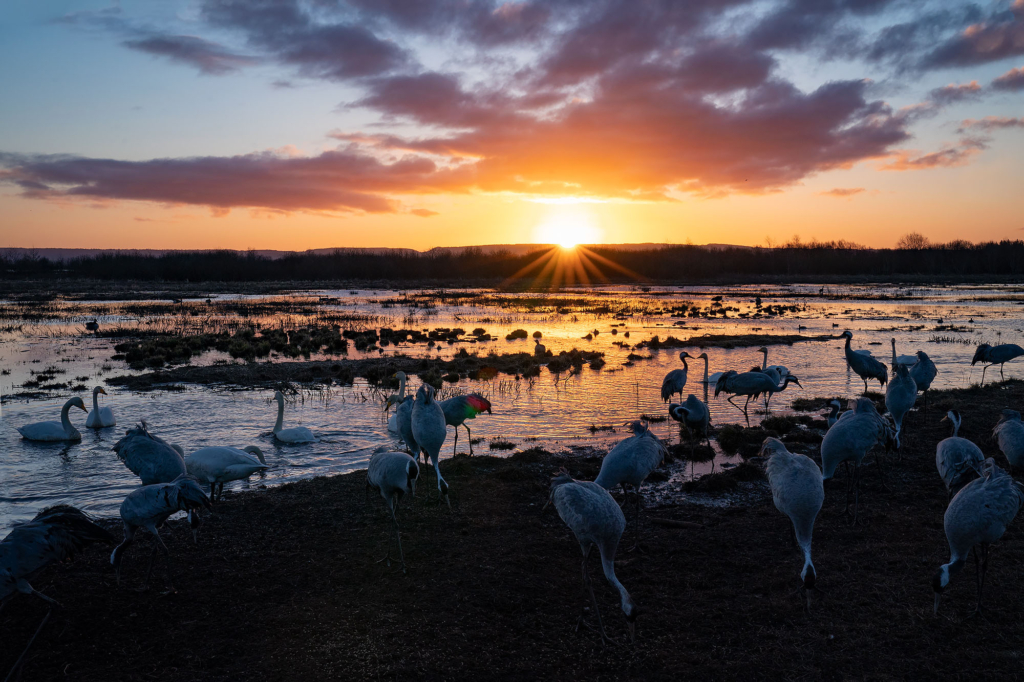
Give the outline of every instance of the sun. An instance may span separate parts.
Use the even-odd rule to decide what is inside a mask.
[[[570,206],[553,206],[535,229],[535,240],[540,243],[557,244],[567,250],[575,248],[578,244],[592,244],[601,242],[600,231],[595,224],[593,216],[587,208],[580,206]]]

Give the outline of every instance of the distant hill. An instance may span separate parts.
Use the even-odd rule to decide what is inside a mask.
[[[412,255],[423,253],[430,255],[439,255],[445,253],[460,254],[471,248],[488,254],[504,251],[516,256],[552,248],[551,244],[492,244],[475,246],[437,247],[421,252],[413,249],[384,247],[362,248],[341,247],[312,249],[303,251],[265,250],[197,249],[165,250],[153,249],[18,248],[0,248],[0,257],[12,260],[21,260],[27,258],[45,258],[49,260],[66,262],[78,258],[88,258],[103,254],[116,253],[125,255],[157,257],[177,253],[199,253],[221,251],[229,251],[240,254],[251,253],[261,257],[275,260],[293,255],[369,254],[386,255]],[[679,245],[663,243],[631,243],[627,244],[601,244],[596,247],[632,252],[666,248]],[[703,247],[715,250],[730,248],[752,249],[752,247],[723,244],[708,244]]]

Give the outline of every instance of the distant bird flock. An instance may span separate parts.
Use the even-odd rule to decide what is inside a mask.
[[[843,411],[839,400],[833,400],[820,450],[821,468],[807,456],[791,453],[779,439],[766,438],[760,450],[775,507],[789,518],[803,558],[800,589],[809,610],[819,577],[811,557],[813,529],[825,497],[825,485],[842,466],[847,470],[846,507],[858,523],[860,470],[867,454],[878,446],[899,454],[907,438],[904,419],[937,376],[936,366],[923,351],[899,357],[892,339],[892,368],[851,346],[852,332],[843,332],[846,364],[865,384],[876,379],[885,389],[885,413],[879,413],[871,399],[859,396]],[[128,552],[140,529],[154,537],[145,579],[147,586],[156,552],[162,553],[170,589],[172,559],[159,531],[171,515],[184,511],[196,543],[203,513],[223,496],[223,486],[269,469],[259,447],[204,447],[186,456],[182,447],[165,442],[143,422],[132,428],[112,447],[117,456],[142,484],[128,495],[119,509],[125,533],[109,559],[120,583]],[[582,575],[597,624],[591,627],[581,615],[577,624],[595,628],[604,642],[608,640],[591,581],[588,558],[596,546],[605,578],[617,592],[632,639],[640,609],[616,575],[615,557],[627,525],[626,516],[609,491],[621,487],[634,493],[633,548],[640,547],[642,485],[668,454],[665,446],[642,421],[630,421],[629,434],[606,454],[595,482],[575,480],[564,470],[552,480],[548,500],[574,535],[582,553]],[[366,475],[367,490],[383,497],[392,524],[382,562],[396,561],[406,570],[397,513],[403,497],[413,497],[421,474],[420,458],[434,470],[437,499],[451,507],[451,488],[440,470],[441,453],[449,425],[455,429],[453,452],[462,426],[473,449],[468,421],[493,408],[489,400],[475,393],[438,401],[434,387],[423,383],[412,395],[406,395],[407,375],[397,372],[398,390],[383,401],[388,429],[404,442],[409,452],[379,451],[370,458]],[[952,435],[936,444],[936,470],[950,496],[944,522],[951,560],[939,568],[933,579],[934,609],[937,613],[942,594],[973,552],[978,567],[977,608],[979,612],[991,545],[1000,539],[1024,500],[1022,488],[975,444],[959,435],[961,416],[955,409],[945,414]],[[61,505],[43,510],[34,519],[15,527],[0,544],[0,603],[19,592],[53,602],[27,582],[38,570],[94,543],[114,544],[114,537],[76,508]],[[763,398],[766,415],[773,395],[801,382],[783,365],[768,365],[768,348],[761,347],[761,364],[748,371],[727,370],[709,375],[709,356],[703,352],[705,400],[711,385],[749,419],[748,405]],[[681,352],[682,368],[668,372],[660,388],[660,398],[668,404],[668,415],[699,442],[709,441],[711,414],[707,404],[691,393],[684,399],[690,354]],[[64,403],[59,420],[34,423],[17,428],[24,439],[38,441],[79,441],[82,437],[69,418],[71,407],[88,412],[86,428],[111,428],[117,423],[111,407],[98,404],[104,388],[95,387],[91,412],[79,396]],[[1024,467],[1024,426],[1019,412],[1006,409],[992,433],[1011,468]],[[301,445],[319,440],[310,429],[300,426],[284,427],[285,396],[279,391],[274,394],[278,414],[271,433],[278,442]],[[979,346],[970,364],[984,363],[984,369],[1024,355],[1020,345]],[[743,408],[732,401],[738,396],[746,397]],[[534,352],[547,352],[537,338]]]

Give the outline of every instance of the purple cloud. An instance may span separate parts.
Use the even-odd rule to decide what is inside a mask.
[[[233,53],[219,45],[198,37],[182,35],[161,35],[124,41],[124,45],[132,49],[167,58],[196,67],[203,73],[214,75],[224,74],[259,62],[256,58]]]

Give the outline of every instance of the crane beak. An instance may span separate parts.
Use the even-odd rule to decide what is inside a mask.
[[[934,598],[933,615],[937,615],[939,609],[941,598],[941,593],[936,592]]]

